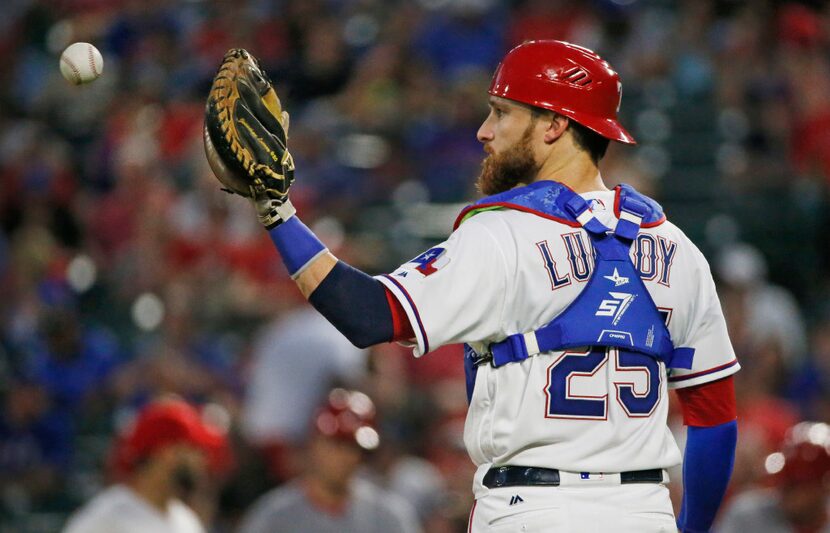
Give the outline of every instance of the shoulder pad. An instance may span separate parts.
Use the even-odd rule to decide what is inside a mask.
[[[557,182],[545,180],[483,198],[463,209],[456,219],[453,229],[457,229],[467,219],[481,212],[499,209],[511,209],[530,213],[574,227],[581,226],[569,211],[565,209],[564,204],[574,193],[566,186]],[[637,206],[638,215],[643,218],[642,227],[652,227],[660,224],[666,220],[662,208],[656,201],[636,191],[632,186],[622,184],[615,187],[614,214],[619,218],[621,205]]]
[[[560,198],[564,191],[570,191],[567,187],[557,182],[544,180],[521,187],[517,187],[501,193],[483,198],[463,209],[456,219],[453,229],[457,229],[467,219],[481,212],[497,209],[508,209],[517,210],[534,214],[576,227],[580,226],[564,208],[564,203]]]
[[[635,190],[632,186],[625,184],[620,184],[615,187],[615,199],[614,208],[615,216],[619,219],[621,207],[625,205],[629,199],[638,206],[642,206],[644,212],[636,214],[642,217],[642,222],[641,227],[653,227],[665,222],[666,218],[661,205],[651,198]]]

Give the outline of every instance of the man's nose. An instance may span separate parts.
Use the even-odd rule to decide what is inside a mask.
[[[492,128],[489,127],[488,123],[489,122],[485,120],[480,127],[477,132],[477,140],[482,143],[485,143],[493,140],[493,133]]]

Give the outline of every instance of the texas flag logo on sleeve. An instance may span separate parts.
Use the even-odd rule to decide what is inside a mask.
[[[415,270],[426,276],[433,274],[445,265],[449,263],[449,258],[446,253],[446,249],[441,247],[435,247],[423,253],[408,262],[412,264],[416,264]]]

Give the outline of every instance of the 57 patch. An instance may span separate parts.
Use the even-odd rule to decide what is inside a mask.
[[[435,247],[423,253],[409,261],[409,263],[413,263],[418,265],[415,269],[426,277],[436,272],[448,263],[449,263],[449,258],[446,254],[445,248],[439,247]]]

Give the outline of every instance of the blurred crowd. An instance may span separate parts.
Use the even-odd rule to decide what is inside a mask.
[[[767,457],[781,447],[788,429],[801,420],[830,421],[830,36],[830,10],[825,3],[763,0],[233,0],[3,0],[0,15],[0,277],[0,531],[56,531],[68,515],[113,480],[112,443],[147,402],[172,393],[211,413],[230,437],[234,464],[211,485],[200,515],[211,531],[232,531],[256,497],[299,476],[314,411],[336,385],[362,391],[375,401],[380,447],[361,458],[361,477],[410,502],[426,532],[464,532],[470,507],[473,466],[464,451],[461,432],[466,408],[461,349],[451,345],[416,361],[406,349],[391,344],[356,350],[304,303],[246,202],[217,190],[202,149],[202,117],[209,84],[227,48],[243,47],[259,57],[291,115],[290,146],[298,171],[291,197],[304,219],[339,257],[371,273],[388,271],[447,235],[458,208],[475,197],[474,183],[483,154],[474,134],[486,114],[486,88],[498,60],[512,46],[530,38],[558,38],[593,48],[618,69],[624,82],[622,120],[641,142],[636,148],[612,147],[601,168],[607,183],[627,182],[662,201],[669,216],[697,242],[711,263],[742,370],[737,376],[740,433],[738,455],[727,503],[770,481]],[[88,86],[73,87],[60,77],[57,57],[75,40],[94,43],[104,56],[104,76]],[[682,446],[684,432],[678,419],[671,421]],[[679,470],[671,486],[679,495]]]

